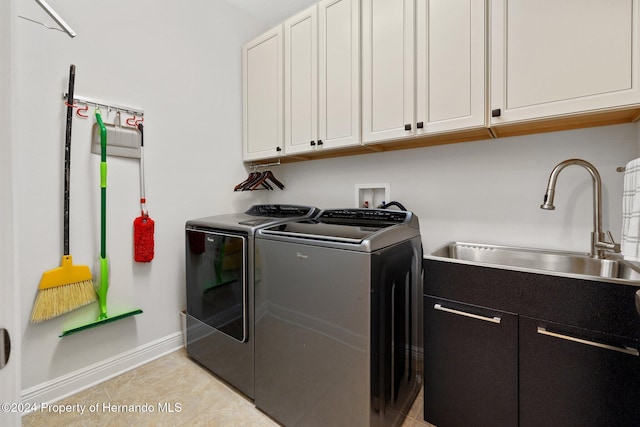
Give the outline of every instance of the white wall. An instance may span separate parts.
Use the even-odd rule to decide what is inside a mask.
[[[14,10],[14,0],[0,2],[0,72],[0,236],[0,327],[8,331],[11,343],[8,364],[0,370],[0,402],[19,402],[20,378],[20,335],[17,303],[19,299],[16,282],[14,244],[14,216],[13,201],[14,187],[12,158],[16,115],[12,109],[15,100],[12,74],[14,65],[13,48],[14,44],[12,14]],[[0,425],[19,425],[19,414],[0,411]],[[3,345],[0,353],[4,353]]]
[[[23,343],[22,386],[29,390],[180,331],[179,311],[185,308],[183,244],[184,222],[191,218],[242,209],[250,205],[256,195],[232,193],[231,188],[247,175],[241,159],[241,45],[265,29],[265,25],[221,0],[157,1],[100,0],[55,2],[55,9],[79,35],[75,39],[15,16],[17,46],[15,83],[20,101],[14,106],[19,122],[15,147],[14,180],[21,190],[15,194],[17,265],[21,296],[20,313]],[[149,264],[135,264],[132,254],[132,223],[139,214],[139,180],[137,159],[109,158],[107,232],[107,252],[111,261],[111,284],[108,303],[111,313],[141,307],[145,313],[60,339],[61,330],[96,319],[97,303],[37,325],[28,323],[42,273],[59,266],[62,253],[63,154],[66,110],[61,94],[67,90],[69,65],[77,65],[75,95],[145,109],[146,193],[150,215],[155,221],[155,259]],[[96,274],[95,262],[99,252],[99,157],[90,153],[90,131],[95,120],[74,118],[71,164],[70,250],[75,264],[89,265]],[[35,2],[19,1],[15,14],[55,25]],[[107,123],[115,117],[102,110]]]
[[[419,216],[425,253],[430,253],[450,241],[463,241],[573,250],[588,252],[593,226],[591,176],[580,166],[571,166],[561,173],[556,191],[556,211],[539,210],[551,170],[557,163],[570,158],[582,158],[594,164],[601,174],[603,183],[603,229],[611,231],[618,242],[620,237],[623,175],[615,170],[640,154],[637,123],[613,126],[422,148],[281,165],[273,173],[287,185],[286,190],[270,192],[270,201],[306,203],[323,207],[354,206],[354,185],[362,183],[390,183],[391,199],[399,202]]]
[[[282,22],[296,13],[318,2],[318,0],[225,0],[229,3],[242,10],[259,21],[264,23],[266,27],[271,27]]]
[[[565,170],[559,180],[556,212],[538,209],[552,166],[569,157],[581,157],[597,165],[604,180],[604,226],[619,237],[622,175],[614,170],[640,154],[638,128],[635,124],[314,161],[283,165],[273,171],[287,186],[285,191],[234,193],[230,190],[248,174],[241,160],[241,45],[275,22],[261,22],[220,0],[158,1],[97,0],[56,2],[56,9],[79,35],[75,39],[16,17],[17,52],[14,85],[20,97],[15,110],[18,126],[14,149],[13,180],[20,189],[14,196],[17,275],[20,282],[20,320],[22,324],[22,386],[29,391],[180,331],[178,312],[184,307],[183,226],[187,219],[244,209],[254,202],[308,203],[322,207],[352,206],[355,183],[390,182],[392,197],[419,214],[426,253],[449,241],[459,240],[587,250],[591,225],[591,186],[587,172],[574,167]],[[109,158],[108,253],[111,259],[110,308],[141,308],[144,314],[61,339],[57,336],[64,328],[95,319],[97,308],[93,305],[35,326],[28,321],[41,274],[59,265],[62,252],[62,176],[65,110],[60,94],[66,90],[69,64],[77,65],[76,94],[145,109],[146,174],[148,207],[156,225],[154,262],[144,266],[132,261],[132,221],[138,214],[138,165],[136,160]],[[93,119],[74,119],[71,196],[71,253],[76,264],[94,265],[99,246],[98,158],[88,150]],[[16,14],[53,24],[34,1],[17,3]]]

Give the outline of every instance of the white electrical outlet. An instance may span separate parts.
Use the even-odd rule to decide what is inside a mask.
[[[373,184],[355,184],[355,207],[360,208],[377,208],[381,205],[390,201],[391,200],[390,189],[390,183],[377,183]]]

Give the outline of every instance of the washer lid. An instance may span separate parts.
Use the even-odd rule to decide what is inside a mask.
[[[298,240],[304,240],[308,243],[325,246],[340,247],[348,246],[352,249],[369,251],[391,245],[419,235],[418,219],[411,212],[390,210],[362,209],[334,209],[322,211],[316,218],[285,222],[267,227],[258,232],[258,237],[289,241]]]
[[[364,227],[352,225],[331,224],[312,220],[303,221],[289,222],[269,227],[263,230],[262,234],[269,235],[276,235],[317,240],[335,241],[358,244],[365,240],[385,227]]]
[[[246,212],[229,214],[218,215],[202,218],[189,220],[186,224],[186,228],[196,228],[226,230],[234,230],[254,234],[256,230],[273,224],[277,224],[285,221],[311,217],[318,214],[319,209],[311,206],[293,205],[266,204],[264,205],[252,205]]]
[[[287,218],[311,216],[319,209],[309,206],[281,204],[258,204],[250,207],[245,213],[252,216],[278,218]]]

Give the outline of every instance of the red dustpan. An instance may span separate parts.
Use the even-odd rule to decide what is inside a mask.
[[[154,222],[149,216],[146,207],[144,176],[144,147],[143,124],[139,123],[137,126],[141,134],[140,153],[140,201],[141,215],[134,220],[134,260],[137,262],[149,262],[153,260],[154,256]]]

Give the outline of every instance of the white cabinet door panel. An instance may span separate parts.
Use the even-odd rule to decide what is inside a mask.
[[[287,20],[284,25],[285,49],[285,69],[284,73],[285,83],[285,153],[292,153],[310,150],[310,143],[316,144],[318,118],[317,109],[318,102],[317,73],[317,9],[315,5],[313,7]]]
[[[300,154],[326,149],[360,144],[360,119],[359,14],[359,0],[325,0],[289,19],[284,24],[285,51],[284,55],[285,67],[285,154]]]
[[[410,0],[399,1],[377,0],[364,0],[362,8],[363,43],[362,48],[363,86],[362,90],[363,142],[370,142],[405,137],[413,135],[414,107],[414,2]],[[412,126],[406,130],[405,126]]]
[[[440,132],[473,127],[482,127],[485,123],[485,101],[486,97],[485,64],[486,25],[485,2],[481,0],[418,0],[416,7],[416,59],[417,63],[416,96],[416,121],[424,124],[416,130],[418,134]]]
[[[323,141],[319,148],[329,148],[350,145],[358,145],[360,141],[360,53],[359,45],[360,37],[360,15],[359,0],[324,0],[319,3],[319,53],[320,57],[319,80],[319,140]]]
[[[638,87],[638,0],[563,0],[493,0],[492,5],[492,88],[491,109],[501,109],[500,116],[492,119],[492,123],[523,120],[622,106],[640,102]]]
[[[244,107],[243,122],[244,130],[243,135],[243,160],[252,160],[277,156],[282,147],[283,107],[282,76],[282,26],[278,26],[250,42],[243,47],[243,103]]]

